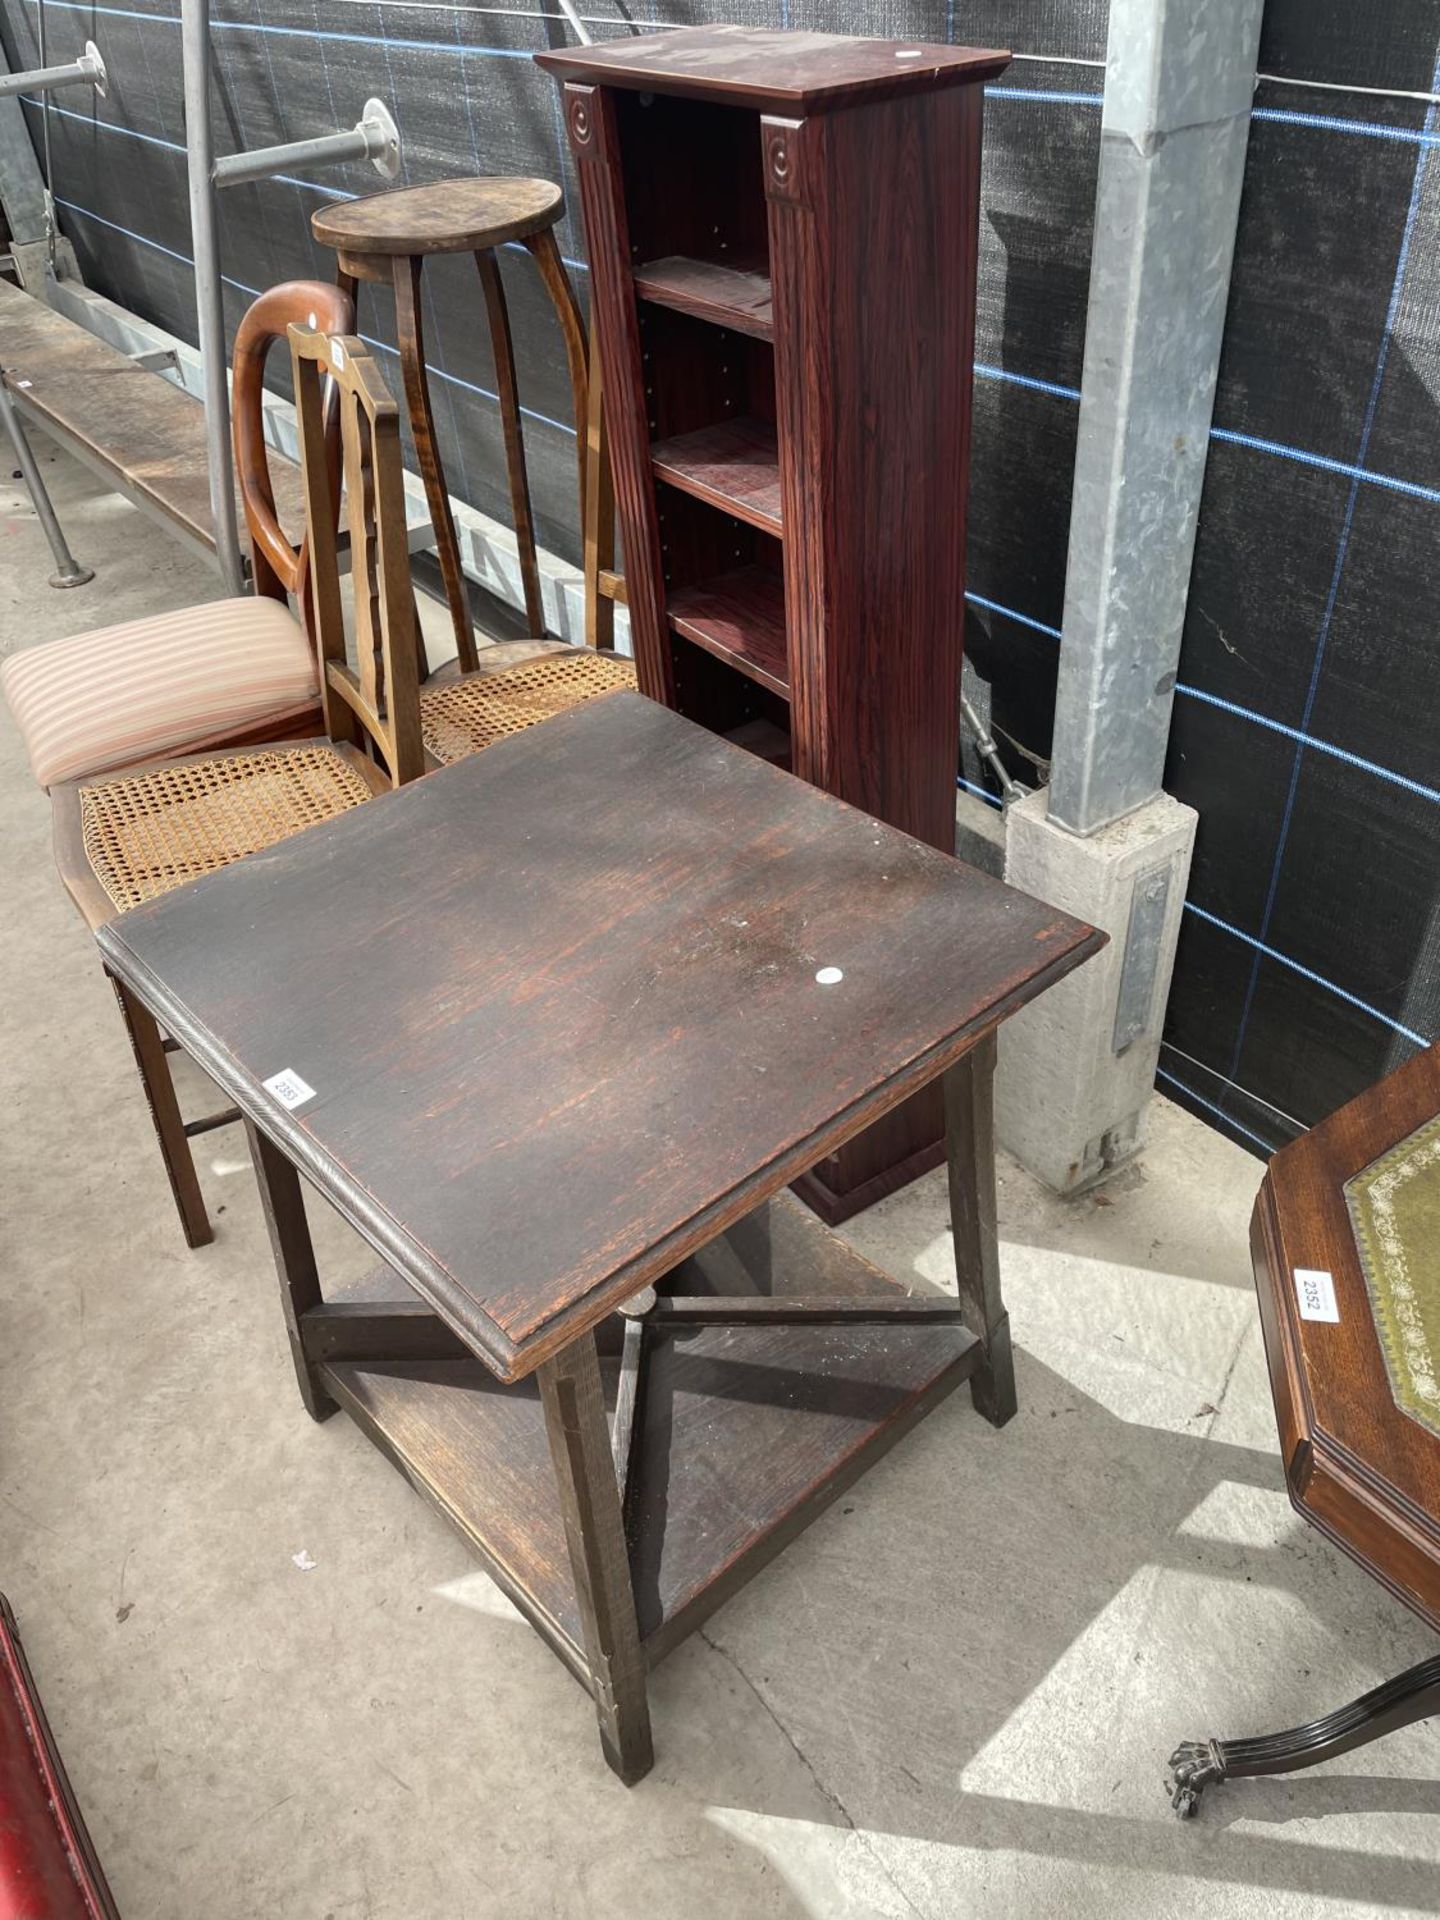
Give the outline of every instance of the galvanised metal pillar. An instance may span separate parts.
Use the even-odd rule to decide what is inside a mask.
[[[181,0],[182,52],[189,192],[199,347],[203,364],[209,491],[219,568],[228,593],[238,597],[245,589],[245,574],[235,513],[234,479],[230,435],[227,344],[225,336],[210,91],[210,0]]]
[[[1111,947],[1005,1028],[996,1087],[997,1130],[1008,1149],[1060,1192],[1086,1187],[1136,1152],[1143,1138],[1194,835],[1195,815],[1161,789],[1240,200],[1263,0],[1112,0],[1088,316],[1050,786],[1007,809],[1005,878],[1110,932]]]
[[[1074,833],[1091,833],[1160,792],[1227,298],[1254,85],[1263,0],[1112,0],[1093,253],[1048,815]]]

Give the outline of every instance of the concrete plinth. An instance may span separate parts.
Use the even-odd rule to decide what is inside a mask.
[[[1062,1194],[1088,1187],[1133,1155],[1143,1142],[1145,1110],[1152,1088],[1197,819],[1196,812],[1163,793],[1091,836],[1077,837],[1049,819],[1046,792],[1038,792],[1011,806],[1006,818],[1006,881],[1108,932],[1111,945],[1001,1028],[995,1097],[997,1137],[1029,1170]]]

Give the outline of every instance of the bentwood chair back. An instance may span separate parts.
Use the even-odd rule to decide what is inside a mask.
[[[262,292],[243,317],[235,334],[232,356],[232,436],[235,464],[252,552],[252,584],[256,593],[284,601],[289,596],[308,627],[307,582],[311,542],[308,509],[297,542],[287,535],[277,513],[269,449],[265,433],[264,376],[271,348],[278,345],[288,352],[290,327],[296,324],[338,335],[348,333],[354,324],[354,303],[343,289],[318,282],[290,282]],[[340,457],[338,419],[332,412],[327,425],[327,456],[331,472],[337,471]]]

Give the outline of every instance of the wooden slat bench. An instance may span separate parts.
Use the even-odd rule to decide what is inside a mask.
[[[24,419],[48,431],[107,484],[168,526],[191,549],[213,562],[217,547],[210,503],[203,403],[26,293],[0,281],[0,374]],[[297,527],[304,518],[299,467],[272,449],[270,467],[281,524]]]

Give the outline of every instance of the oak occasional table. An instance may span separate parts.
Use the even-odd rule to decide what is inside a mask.
[[[1014,1380],[996,1254],[989,1082],[997,1023],[1099,948],[1104,936],[816,791],[636,693],[610,694],[133,912],[98,932],[107,964],[218,1082],[247,1118],[302,1398],[317,1420],[342,1407],[465,1537],[484,1566],[594,1696],[606,1759],[630,1783],[652,1765],[645,1672],[962,1380],[996,1426],[1015,1410]],[[795,1176],[919,1086],[944,1075],[959,1294],[913,1296],[843,1246],[785,1190]],[[323,1299],[302,1203],[301,1175],[363,1235],[384,1262],[373,1284]]]
[[[1253,1264],[1288,1491],[1295,1509],[1433,1627],[1440,1627],[1440,1047],[1415,1057],[1273,1157],[1256,1203],[1251,1232]],[[1440,1712],[1440,1656],[1433,1657],[1308,1725],[1257,1738],[1187,1742],[1171,1757],[1171,1802],[1182,1815],[1192,1814],[1205,1788],[1226,1778],[1296,1772]]]

